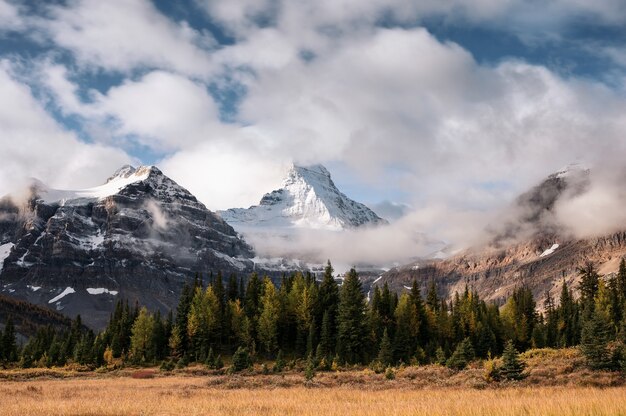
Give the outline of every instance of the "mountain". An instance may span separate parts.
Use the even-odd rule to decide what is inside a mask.
[[[27,193],[29,197],[22,200],[9,196],[0,200],[0,277],[1,291],[8,295],[55,309],[69,316],[81,314],[85,323],[95,328],[102,327],[106,322],[116,300],[122,298],[164,311],[175,307],[183,282],[193,278],[194,274],[220,270],[224,272],[248,273],[255,266],[250,259],[254,256],[251,247],[240,238],[232,227],[208,209],[190,193],[153,166],[125,166],[116,172],[102,186],[78,191],[55,190],[34,179]]]
[[[514,214],[503,225],[493,227],[493,239],[487,245],[470,249],[445,259],[418,262],[392,269],[383,275],[378,284],[386,283],[395,291],[404,291],[415,278],[425,292],[432,279],[436,282],[440,296],[451,298],[456,291],[460,293],[468,286],[477,291],[482,298],[500,303],[505,301],[516,287],[526,285],[530,287],[537,301],[537,305],[541,310],[547,291],[557,300],[563,280],[575,289],[579,279],[577,269],[590,260],[597,265],[601,274],[615,273],[621,259],[626,256],[626,232],[622,231],[598,237],[581,239],[573,237],[559,224],[554,211],[556,205],[588,190],[590,171],[579,166],[571,166],[550,176],[538,185],[517,198],[513,207]]]
[[[302,228],[340,231],[344,229],[385,224],[388,223],[366,206],[351,199],[337,189],[328,170],[320,164],[307,167],[292,165],[282,183],[282,187],[264,195],[258,205],[247,208],[236,208],[218,212],[222,218],[237,230],[243,232],[259,229],[269,229],[286,230],[292,228]]]

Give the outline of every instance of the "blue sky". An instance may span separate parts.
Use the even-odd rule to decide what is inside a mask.
[[[207,0],[169,1],[0,1],[0,69],[8,102],[0,110],[5,165],[0,170],[0,187],[7,191],[23,177],[40,176],[59,188],[96,185],[121,163],[156,164],[214,209],[250,205],[278,184],[288,163],[326,163],[340,188],[351,197],[373,205],[384,200],[407,204],[419,210],[435,206],[455,210],[488,210],[502,205],[542,177],[570,162],[609,165],[624,147],[626,56],[626,6],[620,0],[557,0],[545,3],[527,0],[368,1]]]

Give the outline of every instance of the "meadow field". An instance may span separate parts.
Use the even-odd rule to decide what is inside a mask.
[[[5,416],[14,415],[282,415],[489,415],[626,415],[626,388],[564,387],[510,387],[481,390],[466,388],[387,389],[373,390],[357,386],[331,388],[297,387],[223,389],[210,385],[204,377],[181,377],[177,376],[150,379],[118,378],[95,379],[37,380],[26,382],[1,382],[0,387],[0,414]]]
[[[350,368],[339,371],[319,372],[308,382],[300,369],[293,369],[277,374],[264,374],[260,363],[252,369],[235,374],[211,370],[199,365],[163,372],[156,368],[123,368],[93,371],[82,368],[20,369],[0,370],[0,415],[264,415],[494,415],[626,415],[626,387],[623,376],[619,372],[593,371],[586,367],[577,349],[562,350],[531,350],[522,355],[527,366],[524,380],[512,382],[493,381],[486,377],[484,363],[474,362],[467,370],[455,371],[439,365],[409,366],[395,369],[391,379],[366,368]]]

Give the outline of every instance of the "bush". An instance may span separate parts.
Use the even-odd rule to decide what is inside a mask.
[[[484,362],[484,377],[485,381],[490,382],[496,381],[500,379],[500,375],[499,368],[495,360],[490,359]]]
[[[385,379],[390,380],[394,380],[395,378],[395,374],[394,370],[390,367],[386,367],[388,368],[385,371]]]
[[[176,366],[176,365],[173,360],[169,359],[171,360],[165,361],[165,360],[161,363],[160,368],[161,371],[172,371]]]

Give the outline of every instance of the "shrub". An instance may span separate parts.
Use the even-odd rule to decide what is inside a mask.
[[[386,367],[388,368],[385,371],[385,379],[390,380],[394,380],[395,378],[395,374],[394,370],[390,367]]]
[[[176,366],[173,360],[171,359],[167,361],[164,360],[161,364],[160,367],[161,372],[162,371],[172,371]]]

